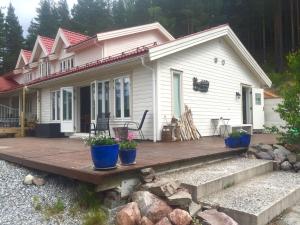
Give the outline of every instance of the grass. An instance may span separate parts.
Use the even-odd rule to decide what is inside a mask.
[[[34,209],[37,211],[41,211],[42,209],[42,205],[39,197],[37,196],[33,196],[33,201]]]
[[[106,223],[107,217],[105,213],[102,209],[97,209],[99,210],[91,210],[85,214],[83,221],[83,225],[104,225]]]
[[[42,205],[40,198],[38,196],[34,196],[33,199],[33,205],[35,210],[38,211],[42,212],[44,216],[46,219],[50,219],[52,217],[63,213],[65,209],[65,205],[63,201],[59,198],[57,200],[54,204],[50,205]]]

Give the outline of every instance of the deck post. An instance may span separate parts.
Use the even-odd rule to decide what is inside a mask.
[[[21,121],[21,137],[24,137],[25,135],[25,111],[26,95],[26,87],[27,86],[23,87],[22,92],[22,106],[21,119],[20,117]]]

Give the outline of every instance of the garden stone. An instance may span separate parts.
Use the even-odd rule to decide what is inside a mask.
[[[155,172],[153,168],[145,168],[141,170],[141,172],[142,180],[146,183],[152,182],[155,179],[156,175],[155,177]]]
[[[141,219],[141,216],[140,211],[136,202],[131,202],[126,205],[117,213],[116,218],[116,224],[119,225],[138,225]]]
[[[172,208],[165,202],[156,196],[151,193],[147,191],[140,191],[133,193],[132,198],[133,201],[137,203],[141,212],[141,215],[144,216],[148,217],[153,223],[156,223],[169,214],[172,210]]]
[[[143,217],[142,218],[140,222],[140,225],[154,225],[152,221],[146,217],[145,216]]]
[[[300,171],[300,162],[296,162],[298,163],[294,164],[294,168],[296,172]]]
[[[286,152],[287,150],[286,151],[281,149],[275,149],[274,151],[275,159],[274,157],[275,161],[277,161],[282,162],[286,160],[287,160],[287,156],[291,153],[290,152]]]
[[[239,224],[230,217],[224,213],[218,211],[214,209],[210,209],[212,210],[208,210],[198,213],[197,216],[200,220],[205,221],[206,221],[207,224],[212,225],[237,225]]]
[[[260,151],[262,152],[259,152],[255,153],[255,156],[259,159],[269,160],[273,160],[272,156],[266,152]]]
[[[282,145],[280,148],[276,148],[274,151],[274,153],[277,153],[275,152],[280,153],[286,156],[290,154],[291,152],[284,147]]]
[[[29,175],[25,176],[23,183],[27,185],[29,185],[33,184],[33,180],[34,178],[31,174],[27,174]]]
[[[247,152],[249,153],[253,153],[254,154],[258,152],[259,151],[256,147],[252,146],[250,147],[249,147]]]
[[[152,183],[148,183],[143,186],[145,189],[154,194],[161,197],[168,197],[176,193],[177,189],[179,188],[179,184],[175,181],[167,179],[163,179]]]
[[[188,211],[192,217],[193,216],[194,216],[201,210],[202,206],[201,204],[198,204],[193,201],[189,204]]]
[[[165,217],[162,219],[157,223],[154,225],[172,225],[172,224],[167,217]]]
[[[262,144],[264,145],[260,145],[259,147],[261,151],[266,151],[264,152],[273,151],[273,147],[272,146],[267,144]]]
[[[292,169],[293,167],[291,163],[287,161],[283,161],[285,162],[281,163],[281,169],[285,171],[288,171]]]
[[[291,164],[295,164],[297,162],[297,158],[296,154],[292,153],[290,153],[287,157],[288,160]]]
[[[300,153],[298,153],[296,154],[297,162],[300,162]]]
[[[178,206],[186,208],[191,203],[192,199],[192,198],[191,194],[186,191],[182,190],[181,190],[176,193],[168,197],[167,196],[167,201],[169,205],[174,206]]]
[[[42,178],[35,177],[32,179],[32,183],[37,186],[43,186],[45,184],[45,180]]]
[[[176,209],[172,211],[168,216],[169,219],[173,225],[189,225],[191,223],[192,219],[192,218],[189,214],[189,213],[183,210],[179,209]]]

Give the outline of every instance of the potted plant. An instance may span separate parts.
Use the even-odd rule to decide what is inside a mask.
[[[127,139],[120,141],[119,145],[120,147],[120,149],[119,154],[122,165],[131,165],[135,163],[136,155],[136,151],[137,143],[138,142],[134,141],[134,134],[132,133],[128,133],[128,135]]]
[[[113,139],[110,137],[105,136],[101,135],[96,135],[98,136],[89,137],[84,140],[87,145],[91,146],[91,154],[92,160],[94,164],[95,169],[111,169],[116,168],[116,165],[118,160],[119,146],[117,142]]]
[[[231,133],[225,140],[225,145],[230,148],[236,148],[240,147],[240,139],[241,135],[240,132],[237,132],[235,131]]]
[[[251,135],[246,132],[247,131],[241,130],[240,133],[240,147],[249,147],[251,140]]]

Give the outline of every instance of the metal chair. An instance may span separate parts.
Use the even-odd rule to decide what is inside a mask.
[[[110,113],[99,113],[97,117],[96,124],[95,123],[91,123],[90,125],[90,129],[89,136],[91,136],[91,134],[93,131],[95,136],[96,135],[101,132],[106,132],[108,131],[109,136],[111,136],[110,131],[110,127],[109,123],[110,117]]]
[[[124,127],[128,127],[128,131],[135,131],[139,132],[139,134],[142,140],[146,139],[145,138],[144,135],[142,131],[142,129],[146,116],[149,111],[150,110],[145,110],[142,117],[141,121],[139,122],[130,121],[125,123],[124,126]],[[131,124],[133,124],[137,127],[136,128],[132,128],[128,126]]]

